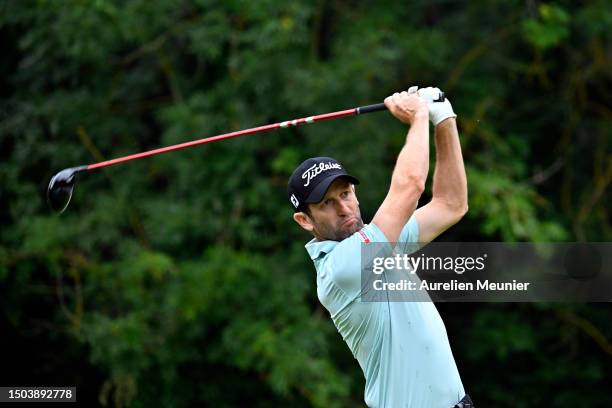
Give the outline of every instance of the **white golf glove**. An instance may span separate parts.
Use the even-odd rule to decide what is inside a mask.
[[[412,93],[417,92],[419,96],[423,98],[428,104],[429,114],[429,118],[433,125],[435,126],[447,118],[453,118],[457,116],[454,112],[450,102],[447,98],[442,102],[434,102],[434,100],[439,98],[440,89],[435,87],[419,88],[415,86],[411,87],[407,92]]]

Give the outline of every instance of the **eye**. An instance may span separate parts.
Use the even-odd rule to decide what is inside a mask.
[[[349,193],[348,189],[347,191],[342,192],[341,194],[341,198],[345,198],[348,197]]]

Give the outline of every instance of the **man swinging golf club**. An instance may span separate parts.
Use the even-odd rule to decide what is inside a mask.
[[[440,93],[440,89],[411,87],[407,92],[396,93],[385,99],[385,105],[396,118],[409,125],[406,141],[397,159],[388,193],[371,222],[363,225],[355,189],[358,179],[348,174],[336,159],[325,157],[310,158],[299,165],[288,180],[288,197],[295,210],[293,220],[315,237],[305,245],[317,271],[317,292],[320,301],[329,312],[336,327],[358,361],[365,376],[365,402],[369,407],[386,408],[425,408],[474,407],[465,391],[449,343],[445,327],[433,302],[361,302],[361,247],[362,243],[409,242],[427,243],[460,220],[467,211],[467,184],[454,113],[449,101],[433,102]],[[424,189],[429,167],[429,118],[435,127],[436,164],[433,179],[432,201],[417,210],[417,203]]]

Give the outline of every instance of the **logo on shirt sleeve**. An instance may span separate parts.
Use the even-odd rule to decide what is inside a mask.
[[[367,244],[371,242],[370,241],[368,237],[362,232],[364,231],[359,230],[358,232],[361,237],[363,242]]]

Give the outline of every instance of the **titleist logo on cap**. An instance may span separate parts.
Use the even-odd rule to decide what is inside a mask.
[[[310,183],[311,180],[321,173],[328,170],[335,169],[342,169],[339,163],[328,162],[326,163],[321,163],[315,164],[308,169],[302,174],[301,178],[307,180],[303,187],[307,187]]]
[[[296,194],[292,194],[290,197],[290,200],[296,209],[297,208],[299,207],[299,201],[295,195]]]

